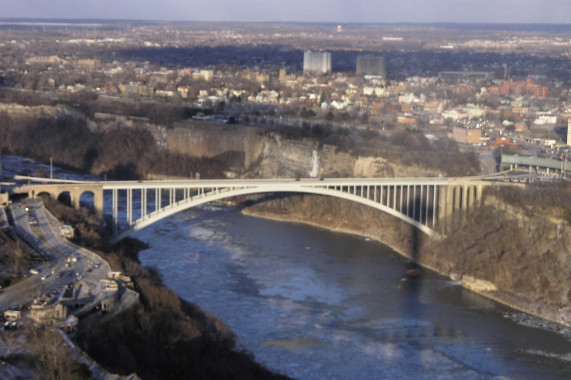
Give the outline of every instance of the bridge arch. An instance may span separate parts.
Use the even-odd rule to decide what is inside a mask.
[[[330,189],[323,187],[293,187],[279,191],[271,188],[264,188],[256,187],[228,190],[213,190],[198,196],[177,201],[143,216],[121,231],[115,230],[113,242],[119,241],[132,233],[179,212],[208,203],[243,196],[260,194],[283,193],[295,193],[328,196],[344,199],[375,208],[409,223],[428,235],[432,235],[433,231],[428,224],[434,225],[438,206],[436,200],[438,190],[435,184],[430,191],[424,186],[424,198],[420,186],[394,186],[384,187],[384,195],[383,190],[377,191],[377,197],[369,190],[367,196],[363,193],[367,191],[362,187],[343,187],[337,190]],[[435,218],[430,223],[428,218]]]
[[[42,191],[38,193],[37,192],[36,196],[41,197],[48,197],[53,199],[57,199],[57,193],[54,197],[54,194],[48,191]]]
[[[68,206],[74,206],[73,197],[71,191],[61,191],[54,197],[53,198],[59,202],[60,202]]]
[[[80,207],[88,208],[91,212],[95,212],[95,192],[94,192],[90,190],[86,190],[82,192],[81,192],[78,197],[78,203]]]

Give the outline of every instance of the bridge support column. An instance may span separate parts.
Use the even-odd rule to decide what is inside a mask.
[[[127,215],[127,221],[130,226],[132,223],[133,205],[132,192],[133,190],[129,188],[128,190],[127,188],[127,197],[126,201]]]
[[[104,190],[99,190],[101,191],[94,192],[94,200],[93,198],[94,206],[94,211],[96,216],[99,220],[103,220],[104,197],[103,191]]]
[[[142,190],[141,188],[141,216],[142,218],[146,216],[147,212],[147,190],[143,188]]]
[[[118,228],[118,190],[113,188],[112,193],[112,216],[113,232],[113,236],[117,236]]]
[[[434,210],[434,203],[432,202],[430,190],[431,190],[431,186],[427,184],[426,199],[426,208],[425,212],[426,226],[430,225],[429,224],[430,212],[430,206],[431,204]],[[435,186],[432,186],[433,194],[435,191]]]
[[[71,191],[69,192],[70,196],[70,201],[71,205],[74,209],[79,210],[80,206],[80,202],[81,192],[78,192],[77,190],[75,191]]]
[[[445,221],[449,214],[450,205],[449,202],[449,187],[440,186],[439,190],[438,199],[438,223]]]
[[[476,196],[476,203],[478,206],[481,205],[482,197],[483,199],[483,194],[484,186],[480,184],[475,188],[477,189]]]
[[[461,208],[462,210],[466,210],[468,209],[469,201],[469,194],[468,187],[467,185],[463,185],[462,188],[462,201]]]
[[[407,185],[406,196],[406,216],[409,216],[409,212],[410,196],[410,185]]]
[[[454,200],[453,201],[453,211],[455,211],[461,208],[462,188],[459,186],[454,186],[453,189]]]
[[[161,191],[158,187],[156,190],[155,188],[155,212],[159,212],[158,211],[162,206],[161,195]]]
[[[419,213],[419,217],[418,221],[421,225],[422,224],[423,216],[423,185],[420,185],[420,198]]]

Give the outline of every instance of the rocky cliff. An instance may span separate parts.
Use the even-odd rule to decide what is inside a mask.
[[[197,123],[186,122],[179,123],[172,129],[168,130],[167,142],[169,151],[199,158],[202,157],[216,157],[229,152],[237,152],[241,154],[242,158],[242,162],[234,162],[235,170],[242,171],[252,165],[260,156],[264,150],[264,138],[260,129],[252,127],[247,127],[231,125],[223,125],[212,123]]]
[[[268,133],[260,128],[217,124],[201,124],[185,122],[168,131],[168,147],[170,151],[196,157],[216,157],[232,152],[241,158],[239,162],[233,161],[234,176],[266,178],[289,177],[390,177],[437,176],[440,171],[413,166],[404,166],[382,157],[372,156],[357,156],[341,151],[336,146],[320,143],[314,139],[287,139],[275,133]]]

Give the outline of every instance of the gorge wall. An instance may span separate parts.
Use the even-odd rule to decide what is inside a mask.
[[[231,152],[240,153],[243,158],[239,165],[234,165],[234,176],[255,178],[301,177],[388,177],[438,176],[439,171],[413,166],[404,166],[380,157],[362,157],[338,150],[335,146],[320,143],[310,139],[287,139],[275,133],[270,133],[254,127],[213,124],[202,124],[183,122],[168,130],[167,144],[169,151],[196,157],[215,157]]]

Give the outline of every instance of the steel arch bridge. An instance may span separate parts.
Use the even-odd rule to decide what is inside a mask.
[[[94,209],[98,216],[109,215],[113,233],[112,242],[117,242],[134,232],[177,213],[203,204],[246,195],[277,193],[300,193],[330,196],[355,202],[383,211],[412,225],[428,235],[433,235],[435,226],[456,210],[467,210],[473,207],[481,198],[483,187],[489,184],[480,178],[358,178],[336,179],[262,179],[224,180],[134,181],[82,182],[47,184],[30,184],[14,189],[14,193],[28,193],[30,197],[47,192],[52,198],[57,198],[63,193],[69,193],[72,205],[78,208],[81,195],[92,192]]]

